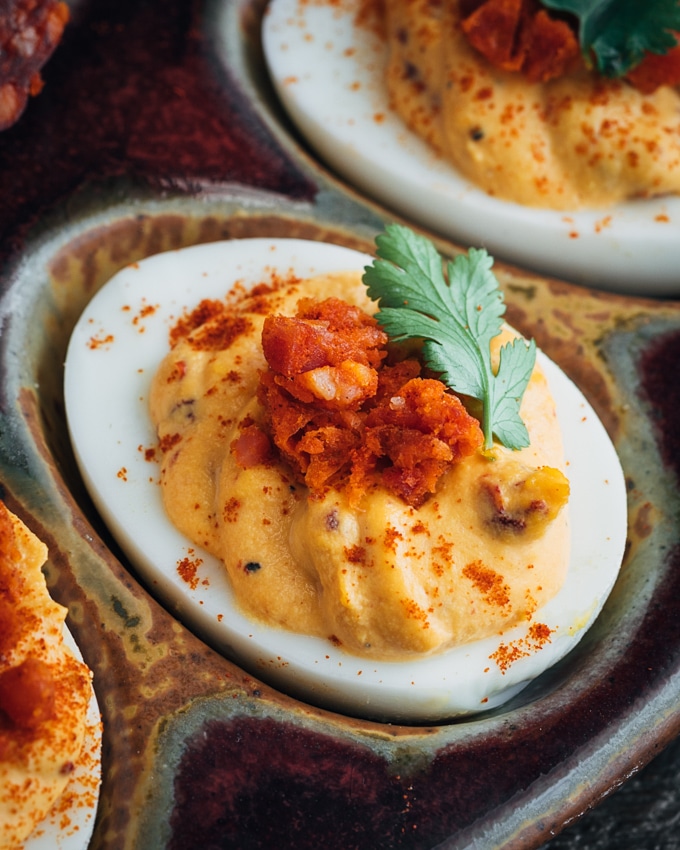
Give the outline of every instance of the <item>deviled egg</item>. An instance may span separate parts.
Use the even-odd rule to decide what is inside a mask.
[[[460,469],[446,472],[436,493],[411,506],[380,487],[370,490],[374,503],[351,505],[352,497],[333,489],[318,494],[278,462],[234,463],[234,447],[241,433],[258,420],[256,380],[267,365],[258,347],[266,315],[289,315],[301,298],[341,295],[370,311],[360,274],[374,258],[333,245],[286,239],[245,239],[193,247],[158,255],[123,269],[94,296],[74,329],[66,359],[65,392],[69,431],[83,478],[101,514],[136,569],[170,609],[220,651],[253,674],[306,701],[347,714],[394,722],[436,722],[501,705],[576,645],[603,606],[620,566],[626,535],[626,499],[623,477],[614,447],[586,399],[553,362],[538,351],[536,372],[527,389],[526,427],[536,440],[520,452],[506,451],[508,463],[526,462],[533,452],[536,467],[559,466],[569,489],[568,506],[559,500],[544,544],[528,543],[515,566],[523,581],[512,601],[491,565],[512,561],[512,541],[481,550],[480,529],[468,515],[457,513],[480,469],[468,481]],[[195,321],[203,304],[204,319],[224,300],[246,304],[247,320],[217,346],[190,345],[210,325]],[[438,587],[431,570],[453,570],[455,546],[461,546],[460,569],[467,570],[467,596],[453,630],[434,615],[436,595],[456,597],[455,581],[443,576]],[[415,567],[394,593],[388,579],[398,565],[375,540],[384,539],[386,522],[405,541],[401,557]],[[347,566],[366,566],[368,550],[375,571],[361,604],[337,604],[351,596]],[[482,610],[494,587],[509,596],[497,610],[515,613],[476,631],[474,612]],[[396,615],[407,592],[421,600],[430,622]],[[418,590],[413,582],[423,563],[431,573]],[[418,542],[428,538],[438,540],[440,557]],[[446,529],[453,521],[461,525],[459,536]],[[367,586],[370,570],[353,578]],[[486,474],[495,461],[479,460]],[[190,320],[190,334],[177,333]],[[187,361],[198,350],[197,366]],[[453,502],[452,514],[440,505]]]

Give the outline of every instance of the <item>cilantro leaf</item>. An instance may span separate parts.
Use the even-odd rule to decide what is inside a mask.
[[[370,297],[379,303],[377,319],[392,340],[423,339],[422,357],[427,366],[441,375],[441,380],[457,393],[482,401],[482,425],[486,449],[491,447],[494,436],[508,448],[519,449],[529,444],[528,433],[519,413],[521,400],[534,367],[536,351],[533,341],[528,345],[520,338],[502,346],[498,371],[494,374],[491,358],[490,343],[501,331],[505,305],[497,280],[491,270],[494,261],[485,250],[471,248],[467,255],[460,255],[447,263],[445,278],[442,259],[430,241],[401,225],[391,224],[376,240],[378,258],[365,271],[363,278]]]
[[[541,0],[542,4],[552,10],[570,13],[578,18],[579,39],[583,55],[589,64],[594,63],[598,72],[607,77],[621,77],[641,62],[646,53],[665,54],[678,44],[674,32],[680,31],[680,4],[675,0],[647,0],[643,3],[638,0]]]

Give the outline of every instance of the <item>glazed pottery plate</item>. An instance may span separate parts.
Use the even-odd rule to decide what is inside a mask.
[[[4,501],[49,545],[49,591],[69,609],[69,626],[93,674],[103,721],[102,784],[90,847],[97,850],[279,847],[376,850],[485,847],[533,849],[552,839],[561,848],[592,845],[600,811],[614,813],[597,834],[600,847],[628,849],[632,816],[652,844],[676,840],[658,816],[659,786],[646,779],[645,806],[634,782],[613,793],[676,736],[680,728],[680,581],[678,387],[673,363],[680,361],[680,309],[677,303],[612,295],[606,279],[587,290],[497,262],[511,324],[536,343],[588,400],[610,436],[623,469],[627,488],[628,539],[620,575],[596,621],[574,650],[500,708],[452,723],[421,726],[378,723],[324,710],[277,690],[210,647],[115,540],[87,492],[69,442],[63,393],[64,363],[72,330],[97,291],[120,270],[153,255],[202,243],[248,238],[296,238],[340,245],[368,254],[391,213],[332,175],[302,144],[270,84],[260,42],[265,2],[98,2],[78,0],[62,44],[43,71],[45,85],[15,126],[0,134],[0,481]],[[439,239],[438,248],[450,257],[466,246]],[[606,797],[611,798],[577,824],[575,820]],[[678,808],[675,782],[668,793]]]

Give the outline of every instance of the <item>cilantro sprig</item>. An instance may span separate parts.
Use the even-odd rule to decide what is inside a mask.
[[[647,53],[664,54],[676,46],[677,42],[674,32],[680,31],[680,4],[676,0],[614,0],[541,0],[543,5],[555,11],[570,13],[577,17],[580,47],[586,62],[594,65],[599,73],[607,77],[621,77],[638,65]]]
[[[423,340],[422,356],[426,365],[441,376],[441,380],[458,394],[476,399],[482,403],[481,423],[487,450],[493,446],[493,437],[508,448],[519,449],[529,444],[529,435],[520,415],[521,400],[534,367],[536,352],[535,343],[518,339],[501,346],[498,372],[493,371],[490,343],[501,331],[505,305],[497,280],[491,270],[494,261],[484,249],[474,249],[447,262],[445,279],[442,259],[430,241],[401,225],[391,224],[376,238],[377,258],[365,271],[363,279],[370,297],[378,303],[377,320],[394,342],[412,339]]]

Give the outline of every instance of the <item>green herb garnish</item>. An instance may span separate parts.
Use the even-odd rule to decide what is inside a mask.
[[[622,77],[641,62],[647,53],[664,54],[676,46],[677,42],[674,32],[680,30],[680,5],[677,0],[588,0],[541,0],[543,5],[555,11],[571,13],[578,18],[578,32],[581,49],[587,63],[594,64],[599,73],[607,77]]]
[[[481,422],[487,450],[492,447],[494,435],[507,448],[518,449],[530,444],[528,433],[519,413],[521,400],[534,367],[536,352],[535,343],[517,339],[501,347],[498,371],[493,373],[490,343],[501,331],[505,305],[497,279],[491,271],[493,260],[485,250],[475,248],[447,263],[445,279],[442,259],[430,241],[405,227],[393,223],[376,240],[378,259],[366,269],[363,278],[371,298],[378,302],[379,308],[376,318],[392,340],[423,339],[422,356],[425,364],[441,376],[441,380],[456,393],[482,402]]]

